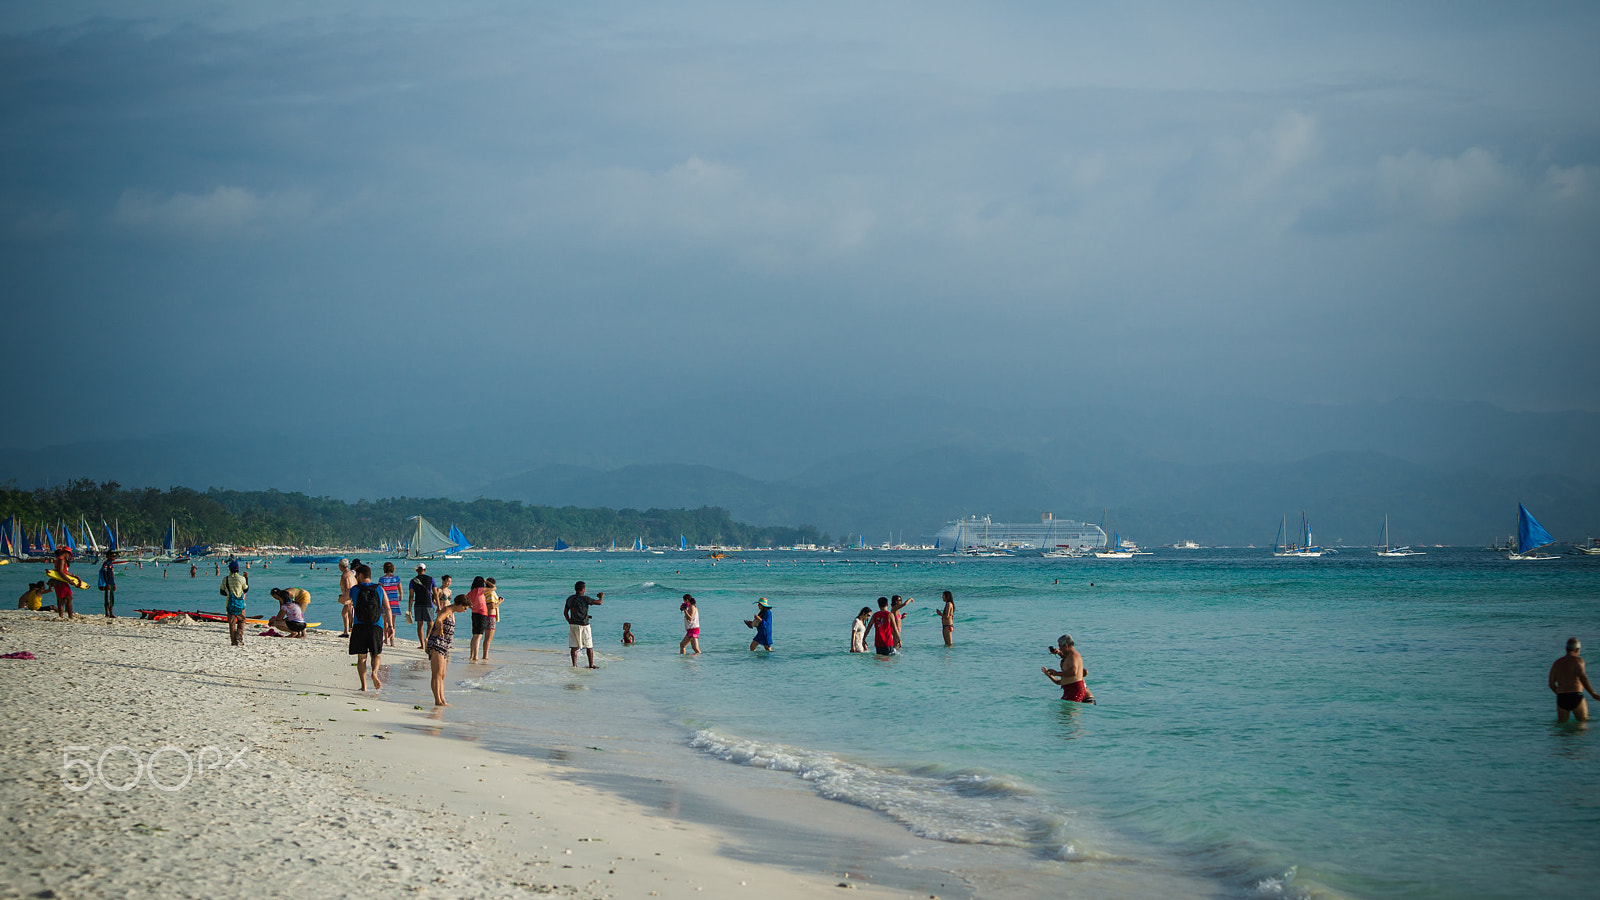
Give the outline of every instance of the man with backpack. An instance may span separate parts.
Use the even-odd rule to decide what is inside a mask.
[[[349,609],[352,623],[349,634],[349,654],[355,656],[361,691],[367,690],[368,655],[370,659],[373,688],[378,690],[382,686],[378,674],[378,667],[385,640],[393,636],[394,618],[381,588],[373,582],[370,567],[358,564],[354,568],[356,583],[341,600]]]

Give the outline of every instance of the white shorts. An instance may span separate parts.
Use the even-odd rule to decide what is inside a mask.
[[[590,625],[569,625],[569,649],[592,649],[593,645]]]

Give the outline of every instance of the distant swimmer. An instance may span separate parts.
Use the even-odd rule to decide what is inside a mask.
[[[770,652],[773,648],[772,627],[772,606],[764,596],[757,601],[758,610],[754,619],[745,621],[747,627],[754,628],[756,632],[749,649],[754,652],[759,646]]]
[[[1057,645],[1048,649],[1051,653],[1061,657],[1062,663],[1059,671],[1042,666],[1042,672],[1054,683],[1062,687],[1062,699],[1082,703],[1095,704],[1095,699],[1086,686],[1085,680],[1087,673],[1081,654],[1075,649],[1074,642],[1070,635],[1063,634],[1058,639]]]
[[[632,631],[630,622],[624,622],[621,639],[622,645],[632,645],[636,642],[636,638]]]
[[[1586,700],[1583,693],[1586,689],[1590,695],[1600,699],[1587,678],[1585,663],[1581,656],[1581,642],[1574,636],[1566,641],[1566,653],[1552,664],[1548,677],[1548,686],[1556,694],[1557,712],[1557,723],[1565,723],[1570,715],[1578,721],[1588,720]]]
[[[955,605],[951,591],[946,590],[942,594],[943,606],[938,614],[941,621],[944,644],[948,647],[953,645],[953,630]]]

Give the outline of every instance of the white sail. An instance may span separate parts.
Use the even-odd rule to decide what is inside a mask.
[[[416,525],[409,543],[407,559],[420,559],[435,558],[454,548],[457,545],[420,515],[412,517],[407,521],[415,521]]]

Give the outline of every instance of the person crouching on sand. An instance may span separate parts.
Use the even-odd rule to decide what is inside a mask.
[[[303,610],[286,589],[271,589],[271,596],[280,602],[280,608],[277,614],[269,620],[268,626],[288,632],[290,636],[304,639],[306,630]]]
[[[1062,699],[1081,703],[1096,704],[1093,695],[1087,690],[1085,681],[1087,673],[1081,654],[1075,649],[1074,642],[1070,635],[1063,634],[1058,639],[1057,646],[1048,648],[1050,652],[1063,660],[1060,671],[1042,667],[1042,671],[1052,682],[1062,687]]]
[[[455,628],[454,618],[456,613],[469,610],[472,606],[466,595],[457,595],[450,605],[438,610],[431,623],[426,642],[431,671],[431,686],[436,706],[449,706],[444,697],[444,685]]]

